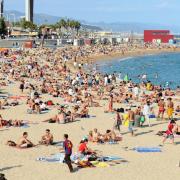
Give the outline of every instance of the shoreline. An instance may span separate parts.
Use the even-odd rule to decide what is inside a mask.
[[[173,50],[175,49],[153,49],[143,50],[139,49],[132,51],[127,51],[123,56],[121,52],[114,52],[109,54],[103,55],[95,55],[91,56],[86,59],[87,63],[89,61],[94,64],[95,62],[112,60],[118,58],[121,60],[121,59],[129,57],[134,57],[150,55],[156,55],[164,53],[177,53],[179,52],[180,54],[180,48],[176,48],[178,49]]]

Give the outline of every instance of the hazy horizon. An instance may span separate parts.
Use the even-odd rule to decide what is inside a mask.
[[[127,1],[119,0],[86,0],[85,4],[83,0],[65,0],[67,1],[59,0],[34,0],[35,6],[34,13],[40,13],[47,14],[55,16],[64,17],[68,17],[87,21],[92,22],[104,22],[108,23],[119,22],[144,23],[150,23],[166,25],[170,25],[179,26],[179,20],[180,16],[178,12],[180,11],[180,0],[148,0],[148,2],[141,0],[125,0]],[[5,10],[16,10],[21,12],[25,12],[25,0],[5,0]]]

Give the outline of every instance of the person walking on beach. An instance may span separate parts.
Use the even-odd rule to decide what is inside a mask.
[[[174,142],[174,138],[173,131],[176,124],[177,123],[173,120],[172,119],[169,125],[168,124],[168,129],[165,134],[165,136],[163,140],[163,145],[167,139],[170,138],[172,142],[172,144],[176,144]]]
[[[63,145],[65,153],[65,157],[64,160],[65,162],[68,166],[71,173],[73,172],[73,169],[70,157],[72,153],[73,144],[72,143],[69,139],[68,141],[68,134],[64,134],[64,141]]]

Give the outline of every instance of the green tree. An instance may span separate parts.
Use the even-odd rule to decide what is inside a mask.
[[[7,33],[7,29],[6,24],[4,18],[0,18],[0,35],[5,35]]]
[[[29,21],[26,21],[24,17],[22,20],[21,18],[20,24],[19,22],[20,27],[24,29],[28,29],[32,31],[35,30],[37,30],[37,25]]]
[[[79,32],[79,31],[81,27],[81,23],[79,21],[75,21],[75,28],[78,36]]]

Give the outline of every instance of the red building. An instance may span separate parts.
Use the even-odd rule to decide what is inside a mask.
[[[145,30],[144,33],[144,42],[147,43],[154,43],[152,42],[157,43],[155,42],[162,43],[169,43],[169,40],[173,40],[174,39],[174,35],[171,35],[169,30]]]

